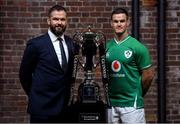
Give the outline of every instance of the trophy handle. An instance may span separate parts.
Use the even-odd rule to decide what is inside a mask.
[[[106,100],[107,108],[110,108],[111,104],[110,106],[110,101],[108,96],[108,92],[109,76],[108,69],[106,65],[106,37],[105,37],[104,33],[100,32],[98,32],[97,35],[101,37],[97,39],[98,43],[99,54],[100,56],[99,58],[102,76],[102,80],[104,88],[105,96],[106,96]],[[103,42],[104,40],[105,42]]]

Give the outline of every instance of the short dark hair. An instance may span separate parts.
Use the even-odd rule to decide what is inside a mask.
[[[127,17],[128,20],[128,15],[129,17],[127,10],[123,8],[115,8],[111,14],[111,19],[112,21],[112,17],[115,13],[116,14],[124,13]]]
[[[53,6],[49,9],[48,14],[49,18],[50,17],[52,12],[56,10],[59,11],[63,11],[67,12],[65,8],[62,6],[57,4]]]

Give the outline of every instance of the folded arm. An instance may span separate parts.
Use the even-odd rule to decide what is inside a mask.
[[[151,83],[154,77],[154,71],[153,67],[150,67],[150,68],[142,70],[142,87],[143,95],[144,97],[150,87],[151,85]]]

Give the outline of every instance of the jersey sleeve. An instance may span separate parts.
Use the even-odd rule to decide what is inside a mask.
[[[142,70],[148,68],[152,65],[151,59],[149,51],[144,45],[140,45],[137,49],[136,47],[136,62],[139,69]]]

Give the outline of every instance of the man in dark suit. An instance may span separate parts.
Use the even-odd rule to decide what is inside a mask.
[[[51,7],[48,14],[47,25],[48,23],[49,28],[47,33],[38,37],[32,39],[28,41],[21,63],[19,77],[20,75],[20,82],[28,97],[28,113],[30,113],[30,122],[33,123],[39,123],[37,122],[44,123],[63,122],[63,111],[66,109],[70,95],[71,78],[72,74],[74,53],[74,45],[72,39],[65,35],[64,34],[67,24],[67,13],[65,8],[59,5],[54,5],[56,6]],[[61,50],[64,49],[64,51]]]

